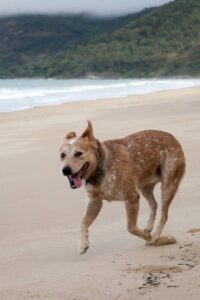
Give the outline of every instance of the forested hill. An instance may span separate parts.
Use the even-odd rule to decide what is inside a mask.
[[[0,77],[19,77],[52,76],[52,66],[50,66],[53,59],[62,54],[67,53],[71,50],[75,50],[78,46],[87,45],[93,41],[94,39],[103,34],[109,34],[118,29],[122,28],[131,21],[151,11],[153,9],[147,9],[138,13],[116,18],[99,18],[89,15],[56,15],[52,16],[46,15],[26,15],[0,18]],[[45,65],[49,63],[49,68],[43,68],[40,64],[40,60],[45,61]],[[60,73],[55,76],[61,75]]]
[[[176,0],[160,7],[145,10],[140,13],[116,18],[106,19],[82,15],[45,16],[39,15],[0,18],[0,77],[63,77],[67,78],[82,77],[90,75],[120,77],[152,77],[175,76],[200,76],[200,0]]]

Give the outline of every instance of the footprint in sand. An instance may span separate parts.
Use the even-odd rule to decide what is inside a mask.
[[[130,268],[126,269],[127,273],[134,272],[143,274],[142,277],[143,281],[142,285],[137,288],[140,290],[140,294],[144,294],[147,292],[151,291],[152,288],[156,288],[160,286],[162,284],[170,288],[175,288],[179,286],[173,284],[173,280],[171,276],[172,273],[180,273],[183,271],[182,267],[178,266],[169,266],[163,265],[155,266],[151,265],[147,265],[145,266],[141,266],[134,268],[128,267]]]
[[[138,286],[139,294],[145,294],[152,291],[152,289],[158,289],[161,285],[170,288],[178,288],[179,286],[176,281],[176,273],[181,273],[190,270],[200,263],[200,255],[198,249],[198,244],[195,248],[195,243],[192,236],[196,233],[200,233],[200,228],[192,228],[187,232],[192,234],[179,246],[178,256],[175,256],[174,252],[170,255],[166,257],[171,261],[176,262],[176,265],[156,265],[158,266],[150,265],[146,265],[135,267],[131,267],[131,266],[124,270],[128,274],[133,274],[131,273],[139,274],[135,277],[141,280],[142,278],[142,285]],[[166,237],[162,237],[159,241],[162,245],[167,241]],[[170,240],[168,236],[168,241]]]
[[[128,270],[141,273],[176,273],[181,272],[183,271],[181,267],[177,266],[169,266],[163,265],[157,266],[149,265],[147,266],[142,266],[134,268],[130,268],[126,269]]]

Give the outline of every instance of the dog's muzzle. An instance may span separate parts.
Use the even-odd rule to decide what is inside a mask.
[[[71,188],[76,189],[76,188],[80,188],[82,186],[82,182],[83,178],[86,173],[89,166],[89,164],[87,161],[81,168],[78,172],[73,174],[72,170],[69,166],[65,166],[62,171],[64,176],[67,176],[69,180]]]

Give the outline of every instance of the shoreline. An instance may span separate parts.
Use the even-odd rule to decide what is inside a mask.
[[[55,106],[65,104],[76,103],[81,104],[79,103],[102,101],[105,99],[118,99],[122,98],[146,95],[153,93],[169,91],[176,91],[186,88],[191,88],[200,87],[200,79],[190,79],[186,80],[174,79],[164,80],[154,79],[150,80],[146,79],[137,80],[139,79],[115,80],[86,80],[86,82],[75,80],[71,82],[66,80],[59,83],[57,83],[54,79],[51,84],[44,80],[34,80],[34,79],[29,82],[25,80],[21,82],[17,79],[15,84],[9,81],[4,85],[0,79],[0,105],[1,113],[5,113],[28,110],[37,107]]]
[[[154,102],[159,101],[159,97],[166,94],[166,93],[172,96],[177,93],[188,92],[199,92],[200,90],[200,86],[195,86],[197,87],[189,87],[177,89],[173,89],[151,92],[143,94],[138,94],[130,95],[122,97],[121,96],[117,97],[106,98],[89,100],[78,101],[61,103],[62,104],[50,104],[23,109],[21,110],[5,112],[0,112],[0,117],[11,115],[18,115],[23,114],[27,112],[28,114],[33,112],[34,114],[37,113],[47,110],[49,111],[47,112],[54,111],[58,111],[65,108],[74,109],[78,108],[83,107],[83,108],[89,105],[91,109],[92,107],[94,110],[97,105],[98,109],[100,107],[107,107],[111,105],[119,105],[124,106],[124,101],[126,104],[136,105],[143,104],[145,103],[145,99],[148,97]],[[144,101],[144,102],[140,102],[140,101]]]

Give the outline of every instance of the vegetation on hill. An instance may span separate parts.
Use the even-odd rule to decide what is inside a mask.
[[[20,16],[0,19],[0,77],[64,77],[68,78],[83,77],[89,74],[118,77],[152,77],[175,76],[200,76],[200,0],[176,0],[157,8],[146,10],[141,13],[118,18],[104,19],[84,16]]]
[[[131,14],[126,16],[115,18],[99,18],[88,15],[57,15],[53,16],[43,15],[27,15],[7,17],[0,18],[0,77],[23,77],[48,76],[49,71],[43,70],[39,67],[40,61],[46,60],[46,64],[51,61],[52,57],[56,58],[60,54],[74,49],[79,46],[89,44],[91,40],[104,33],[110,33],[124,26],[134,19],[138,18],[142,15],[151,10],[151,9],[135,14]]]

